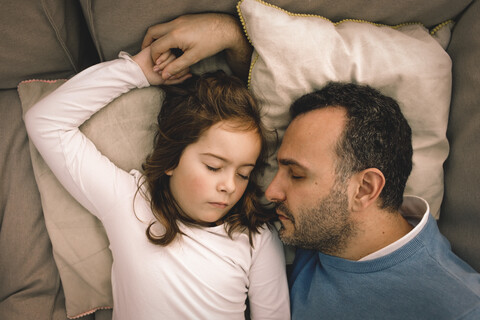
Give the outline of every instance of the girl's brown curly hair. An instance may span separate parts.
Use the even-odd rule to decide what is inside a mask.
[[[177,167],[181,156],[185,148],[199,139],[203,133],[213,125],[221,121],[228,121],[236,125],[236,129],[245,131],[256,130],[261,140],[261,151],[251,175],[244,194],[234,207],[222,219],[227,233],[232,238],[234,232],[247,232],[252,246],[252,234],[259,232],[260,226],[272,220],[275,216],[271,211],[265,209],[261,202],[262,191],[257,181],[263,171],[268,155],[267,145],[271,132],[266,129],[261,119],[261,114],[255,99],[240,80],[221,71],[191,77],[180,85],[172,86],[164,86],[165,96],[158,118],[158,131],[155,138],[154,151],[147,157],[143,167],[147,194],[144,194],[150,202],[152,212],[156,218],[165,228],[165,232],[161,235],[153,234],[152,227],[157,221],[151,223],[146,231],[148,239],[154,244],[165,246],[172,242],[181,231],[178,225],[178,221],[191,226],[203,226],[207,225],[195,221],[182,211],[172,195],[169,184],[169,177],[166,172]]]

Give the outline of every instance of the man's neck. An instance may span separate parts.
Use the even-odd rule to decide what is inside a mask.
[[[399,212],[393,213],[378,209],[368,212],[357,213],[356,221],[357,233],[349,242],[346,249],[336,255],[345,259],[356,261],[393,243],[409,233],[413,228],[403,216]]]

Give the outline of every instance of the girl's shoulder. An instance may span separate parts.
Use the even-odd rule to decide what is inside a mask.
[[[280,238],[279,240],[277,228],[274,224],[270,223],[265,223],[258,228],[258,233],[254,233],[252,234],[253,246],[255,249],[258,245],[260,247],[264,245],[269,242],[280,243]]]

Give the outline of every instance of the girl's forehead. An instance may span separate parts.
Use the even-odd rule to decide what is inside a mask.
[[[203,133],[197,142],[191,145],[192,149],[194,149],[200,154],[214,154],[222,158],[228,159],[233,162],[241,161],[242,162],[255,163],[261,148],[261,140],[257,130],[247,130],[237,125],[222,121],[212,126]]]
[[[223,120],[218,122],[214,124],[211,128],[214,127],[221,128],[228,131],[258,131],[258,130],[257,126],[253,124],[253,121],[247,121],[239,119],[230,119],[228,120]]]
[[[218,139],[225,137],[230,137],[238,135],[242,136],[243,135],[257,136],[260,140],[260,132],[257,127],[249,123],[238,120],[223,120],[214,124],[210,127],[205,130],[201,135],[199,139],[204,139],[211,138],[212,136]]]

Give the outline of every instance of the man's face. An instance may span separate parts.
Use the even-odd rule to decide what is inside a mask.
[[[275,177],[266,191],[266,198],[277,203],[277,213],[282,224],[280,232],[280,237],[284,243],[304,248],[317,250],[327,254],[336,254],[344,249],[348,240],[355,231],[354,224],[350,217],[348,193],[348,181],[338,181],[335,171],[337,157],[335,153],[335,146],[345,126],[345,111],[341,108],[326,108],[312,111],[299,116],[293,120],[287,129],[277,156],[279,168]]]

